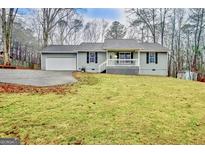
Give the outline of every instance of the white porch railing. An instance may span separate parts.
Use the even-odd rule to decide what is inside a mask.
[[[106,71],[106,66],[129,66],[127,67],[132,66],[139,66],[139,62],[138,59],[108,59],[104,62],[102,63],[98,66],[98,72],[100,73],[104,71],[105,69]]]
[[[107,66],[139,66],[138,59],[108,59],[107,62]]]
[[[102,63],[98,66],[98,71],[99,73],[103,72],[106,68],[107,64],[107,61],[106,61]]]

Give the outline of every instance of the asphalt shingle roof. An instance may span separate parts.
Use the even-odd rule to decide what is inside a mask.
[[[72,53],[78,52],[77,51],[77,50],[79,46],[77,45],[51,45],[47,46],[47,47],[43,49],[42,53],[69,53],[67,52]]]
[[[77,51],[106,51],[106,49],[111,49],[115,50],[120,49],[118,50],[127,49],[132,50],[139,49],[142,51],[161,51],[166,52],[170,51],[168,48],[164,47],[157,43],[136,43],[138,42],[134,39],[105,39],[104,43],[90,43],[84,42],[79,45],[50,45],[47,47],[43,49],[42,53],[77,53]]]
[[[105,39],[103,48],[106,49],[141,49],[142,47],[142,45],[138,43],[137,42],[136,40],[132,39]]]
[[[143,50],[148,51],[169,51],[171,50],[167,48],[162,46],[163,45],[161,45],[157,43],[141,43],[141,44],[143,48]]]
[[[103,48],[106,49],[141,49],[143,52],[143,50],[148,51],[148,50],[151,51],[169,51],[169,49],[160,45],[161,44],[155,43],[136,43],[138,42],[134,39],[105,39],[105,42]]]
[[[84,42],[80,44],[78,49],[79,51],[94,50],[103,50],[103,44],[105,43],[90,43]]]

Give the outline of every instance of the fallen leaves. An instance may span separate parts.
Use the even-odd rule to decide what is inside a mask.
[[[56,86],[46,87],[41,87],[29,86],[13,84],[0,83],[0,93],[32,93],[37,94],[35,93],[42,94],[52,93],[61,94],[65,94],[68,90],[68,93],[71,89],[71,86],[67,85]]]

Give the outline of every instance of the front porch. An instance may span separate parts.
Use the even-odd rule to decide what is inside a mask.
[[[99,66],[99,71],[100,73],[104,71],[106,71],[106,73],[121,74],[139,74],[140,58],[140,53],[141,52],[133,50],[135,51],[108,51],[106,56],[107,58],[107,60],[101,64]]]

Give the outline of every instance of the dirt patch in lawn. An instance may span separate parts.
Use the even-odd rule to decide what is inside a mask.
[[[85,73],[79,72],[74,72],[72,73],[73,77],[77,79],[81,85],[94,85],[98,83],[98,79],[92,75],[96,74],[94,73],[89,73],[85,72],[87,73],[83,72]]]
[[[14,84],[0,83],[0,93],[33,93],[37,94],[35,93],[44,94],[52,93],[61,94],[65,94],[66,92],[70,92],[71,88],[71,86],[69,85],[52,86],[50,87],[41,87],[29,86]]]

